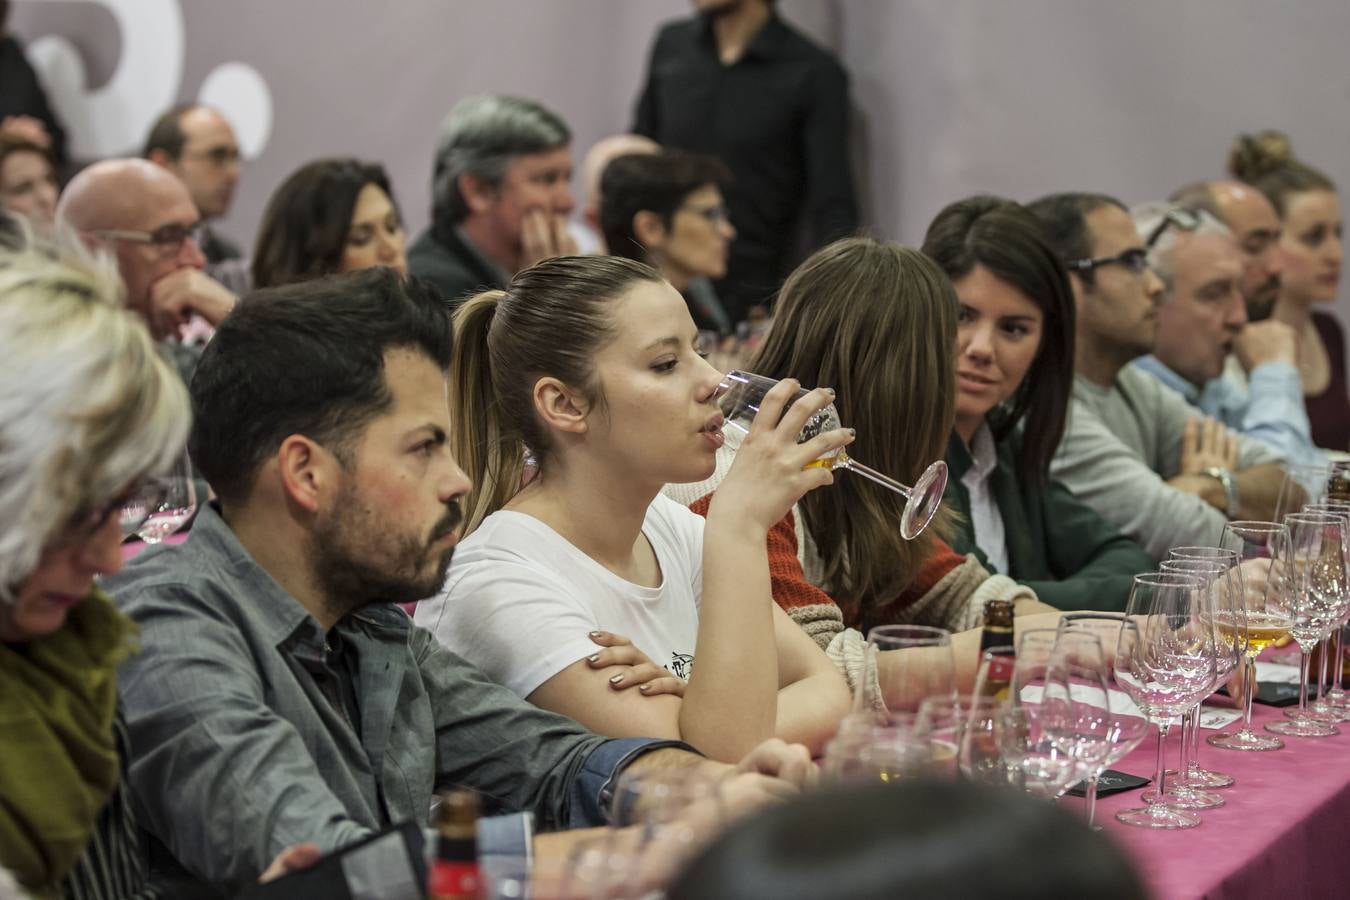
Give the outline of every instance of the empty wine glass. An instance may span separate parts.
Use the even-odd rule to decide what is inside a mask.
[[[871,628],[868,633],[863,680],[855,692],[855,711],[877,707],[863,698],[872,689],[878,690],[881,711],[885,714],[904,712],[917,712],[922,701],[930,697],[938,697],[950,702],[955,695],[954,664],[949,633],[941,628],[916,625],[888,625]]]
[[[911,487],[869,468],[850,457],[843,447],[811,464],[833,470],[846,469],[906,497],[906,505],[900,523],[900,533],[906,539],[913,539],[927,527],[941,502],[947,479],[947,466],[942,460],[934,462],[922,473]],[[725,375],[718,394],[718,403],[725,420],[723,430],[725,445],[734,450],[738,448],[760,407],[763,397],[779,382],[766,377],[733,369]],[[814,414],[800,433],[799,442],[806,442],[817,435],[842,427],[834,404],[829,404]],[[802,389],[792,402],[809,393]]]
[[[1137,623],[1137,629],[1121,629],[1113,663],[1117,682],[1158,728],[1154,800],[1146,807],[1119,811],[1115,817],[1123,823],[1143,827],[1175,829],[1199,825],[1200,817],[1191,811],[1171,808],[1160,799],[1166,795],[1164,745],[1171,722],[1211,689],[1213,679],[1212,626],[1201,621],[1208,607],[1204,582],[1193,576],[1179,573],[1162,572],[1137,575],[1134,579],[1125,615]]]
[[[1350,713],[1347,709],[1347,696],[1341,685],[1341,675],[1344,663],[1344,650],[1343,631],[1350,613],[1350,582],[1347,582],[1347,593],[1342,597],[1330,633],[1323,643],[1318,676],[1318,690],[1316,702],[1311,705],[1312,711],[1326,721],[1335,722],[1350,719]],[[1350,501],[1331,499],[1325,499],[1321,502],[1305,504],[1303,511],[1325,513],[1341,516],[1346,526],[1345,534],[1350,540]]]
[[[1205,582],[1206,607],[1201,624],[1208,626],[1207,647],[1214,657],[1213,680],[1208,690],[1183,717],[1180,763],[1165,801],[1174,806],[1191,809],[1215,808],[1224,804],[1223,797],[1206,789],[1232,786],[1234,780],[1231,776],[1202,769],[1198,762],[1199,726],[1202,702],[1235,671],[1243,659],[1246,639],[1246,622],[1236,581],[1231,574],[1235,568],[1216,558],[1206,559],[1183,558],[1164,561],[1159,570],[1196,575]]]
[[[1089,750],[1076,731],[1076,706],[1063,661],[1064,649],[1058,629],[1032,629],[1019,635],[1010,700],[1001,713],[1001,748],[1014,783],[1033,795],[1055,799],[1084,776],[1091,766],[1086,760]],[[1073,634],[1066,643],[1097,641],[1094,635]],[[1099,682],[1096,689],[1102,695],[1093,702],[1105,704],[1105,684]],[[1079,684],[1080,694],[1087,687]]]
[[[1285,467],[1285,476],[1278,495],[1275,511],[1275,520],[1282,522],[1286,515],[1300,511],[1305,503],[1318,502],[1327,496],[1328,485],[1332,472],[1331,466],[1327,464],[1317,465],[1290,465]]]
[[[190,521],[197,509],[197,500],[190,459],[184,450],[168,472],[149,478],[141,490],[122,506],[120,517],[125,534],[131,522],[140,521],[133,531],[145,544],[156,544],[177,531]]]
[[[1290,632],[1300,649],[1300,693],[1298,709],[1284,721],[1265,724],[1266,730],[1287,736],[1324,737],[1339,734],[1338,729],[1317,719],[1309,710],[1307,684],[1311,651],[1336,620],[1345,590],[1346,571],[1345,522],[1342,516],[1320,513],[1296,513],[1284,517],[1289,531],[1290,581],[1288,599],[1291,616]]]
[[[1107,689],[1105,708],[1095,711],[1089,708],[1080,712],[1080,728],[1091,733],[1106,746],[1105,753],[1089,771],[1086,778],[1085,797],[1085,810],[1089,828],[1100,830],[1095,824],[1095,809],[1099,780],[1104,772],[1135,749],[1147,734],[1149,721],[1142,711],[1115,682],[1115,667],[1102,660],[1102,675]],[[1060,631],[1079,631],[1097,636],[1103,654],[1112,653],[1121,642],[1120,634],[1123,629],[1135,633],[1128,642],[1130,646],[1137,646],[1137,624],[1118,613],[1100,612],[1081,612],[1062,615],[1059,625]]]
[[[959,772],[971,780],[1007,785],[1008,771],[1004,763],[998,739],[998,713],[1002,703],[991,698],[973,695],[954,697],[930,697],[921,704],[914,726],[914,735],[926,748],[928,774],[949,777]]]
[[[1222,732],[1207,738],[1209,744],[1227,749],[1250,751],[1268,751],[1280,749],[1285,745],[1277,738],[1256,732],[1251,728],[1253,698],[1256,686],[1256,657],[1267,648],[1288,636],[1291,620],[1286,591],[1289,532],[1284,525],[1274,522],[1237,520],[1225,524],[1219,547],[1231,551],[1237,556],[1242,599],[1247,622],[1247,645],[1239,706],[1243,713],[1242,726],[1236,732]]]

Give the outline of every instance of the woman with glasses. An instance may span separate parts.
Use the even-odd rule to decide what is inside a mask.
[[[1350,448],[1350,383],[1347,379],[1345,336],[1334,314],[1314,311],[1313,306],[1334,302],[1338,292],[1343,255],[1342,234],[1343,226],[1336,187],[1325,174],[1294,157],[1287,136],[1275,131],[1238,136],[1229,157],[1230,174],[1264,193],[1281,217],[1283,226],[1280,246],[1283,256],[1280,294],[1272,316],[1294,328],[1299,337],[1298,362],[1314,442],[1321,447],[1344,451]]]
[[[600,220],[604,239],[611,254],[649,263],[684,296],[699,330],[729,335],[736,324],[729,319],[709,282],[725,276],[730,245],[737,235],[727,215],[723,194],[732,179],[730,173],[718,159],[676,150],[664,150],[656,153],[623,155],[608,163],[602,175]]]
[[[1063,609],[1124,609],[1134,573],[1152,568],[1151,558],[1133,541],[1119,533],[1049,476],[1049,464],[1063,433],[1073,381],[1074,351],[1074,299],[1065,269],[1042,236],[1039,222],[1019,204],[993,197],[978,196],[952,204],[940,212],[928,229],[923,250],[953,282],[959,307],[956,343],[956,415],[946,457],[951,473],[944,501],[961,514],[952,543],[957,552],[973,552],[988,568],[1032,586],[1042,600]]]
[[[189,424],[188,397],[180,379],[158,354],[144,327],[121,307],[117,271],[86,259],[67,265],[31,251],[0,257],[0,746],[0,862],[34,898],[116,898],[190,897],[177,886],[151,885],[141,833],[122,785],[128,747],[117,699],[117,666],[135,650],[135,627],[99,588],[95,578],[122,568],[120,505],[146,477],[165,469],[180,455]],[[309,859],[318,851],[291,849],[284,854],[283,866]]]
[[[385,171],[381,165],[352,159],[322,159],[304,165],[285,180],[268,201],[251,261],[255,288],[271,287],[380,265],[388,266],[402,273],[407,271],[405,230]]]

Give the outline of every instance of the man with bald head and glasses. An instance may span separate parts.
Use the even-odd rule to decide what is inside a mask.
[[[126,305],[145,320],[151,332],[172,358],[187,382],[200,351],[179,340],[182,331],[196,316],[215,327],[234,307],[237,296],[202,271],[205,261],[194,233],[201,219],[187,187],[168,170],[141,159],[118,159],[99,162],[84,169],[69,182],[58,203],[57,219],[77,231],[89,246],[106,248],[115,255],[126,291]]]
[[[1212,543],[1228,518],[1271,519],[1283,476],[1278,453],[1198,415],[1182,396],[1128,363],[1153,351],[1159,326],[1159,306],[1167,287],[1150,266],[1147,246],[1127,208],[1115,198],[1097,194],[1066,193],[1047,196],[1029,205],[1046,227],[1046,237],[1068,268],[1075,301],[1075,380],[1068,425],[1051,467],[1051,475],[1123,533],[1130,535],[1159,560],[1175,545]]]

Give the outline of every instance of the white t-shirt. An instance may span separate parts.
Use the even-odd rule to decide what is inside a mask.
[[[415,623],[433,632],[443,645],[481,668],[494,680],[524,698],[565,668],[601,650],[587,635],[597,629],[624,635],[649,658],[687,680],[693,663],[701,595],[703,518],[661,495],[648,508],[642,529],[658,560],[663,582],[657,589],[626,582],[578,549],[544,523],[524,513],[502,510],[487,517],[476,531],[458,546],[440,594],[417,605]]]

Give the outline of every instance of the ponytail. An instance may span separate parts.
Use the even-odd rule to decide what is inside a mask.
[[[464,302],[454,315],[455,354],[450,373],[450,386],[452,429],[451,446],[457,460],[474,483],[466,501],[464,535],[472,533],[487,515],[501,508],[519,488],[523,474],[525,445],[520,432],[504,420],[493,383],[491,360],[491,331],[498,307],[506,293],[499,289],[481,293]]]

